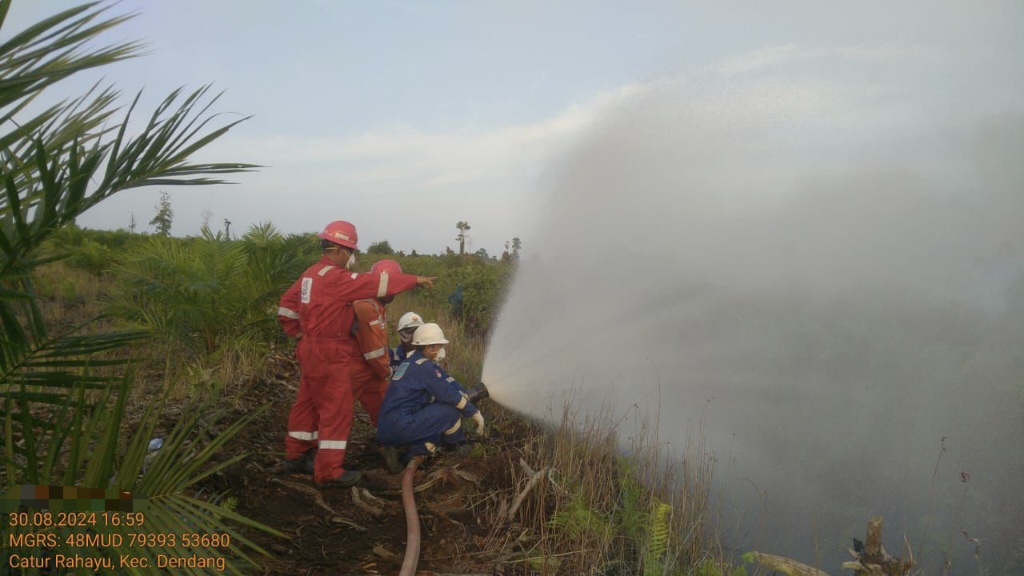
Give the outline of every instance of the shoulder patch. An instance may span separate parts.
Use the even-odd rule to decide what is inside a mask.
[[[395,371],[391,380],[396,381],[402,378],[408,368],[409,364],[408,362],[403,362]]]
[[[435,369],[435,373],[438,378],[442,378],[442,376],[440,370]]]

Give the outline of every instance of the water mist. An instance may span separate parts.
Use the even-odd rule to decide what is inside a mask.
[[[998,571],[1024,566],[1024,161],[1024,117],[1018,111],[962,113],[888,85],[846,81],[833,73],[827,77],[677,80],[641,87],[608,108],[573,151],[554,162],[545,180],[550,199],[538,236],[528,239],[538,255],[523,261],[492,338],[483,377],[496,401],[538,418],[558,417],[567,396],[594,412],[608,405],[626,421],[640,413],[657,417],[658,441],[672,449],[701,434],[716,457],[716,505],[727,546],[783,554],[837,574],[853,537],[863,538],[867,519],[882,514],[888,551],[903,556],[903,534],[928,573],[952,560],[951,573],[977,573],[974,538],[981,540],[978,563]]]

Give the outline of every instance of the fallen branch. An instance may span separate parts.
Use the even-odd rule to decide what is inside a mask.
[[[362,499],[366,502],[372,505],[377,506],[383,508],[386,506],[386,501],[376,497],[365,488],[360,488],[360,494]]]
[[[824,572],[791,559],[759,552],[752,552],[753,556],[760,564],[783,573],[789,576],[830,576]]]
[[[307,485],[276,478],[272,478],[271,481],[275,482],[308,494],[312,496],[317,504],[332,514],[337,514],[325,501],[320,491],[313,487]]]
[[[854,570],[858,576],[906,576],[916,563],[912,560],[904,560],[888,555],[881,543],[882,525],[882,517],[877,517],[868,522],[866,542],[854,539],[854,548],[849,551],[856,561],[844,562],[840,568]],[[758,552],[752,552],[754,558],[762,565],[790,576],[829,576],[826,573],[791,559]]]
[[[413,493],[418,494],[432,487],[438,483],[452,476],[456,476],[479,484],[479,479],[470,473],[455,469],[443,468],[430,473],[428,480],[415,487]],[[402,495],[402,491],[388,490],[390,491],[381,491],[378,493],[388,496]]]
[[[395,553],[391,552],[381,545],[377,544],[373,549],[373,553],[378,556],[385,559],[394,559],[399,556]]]
[[[360,496],[360,489],[354,486],[351,489],[353,503],[358,507],[376,517],[381,517],[384,513],[382,508],[375,507],[364,501]]]
[[[470,482],[478,486],[479,486],[481,481],[479,477],[474,474],[470,472],[461,470],[453,467],[452,472],[457,476],[462,479]]]
[[[535,472],[523,458],[520,459],[520,464],[524,471],[528,477],[532,477],[535,473]]]
[[[272,481],[305,493],[311,495],[317,505],[329,512],[333,516],[329,519],[333,522],[347,525],[361,532],[367,531],[367,528],[360,525],[339,515],[326,503],[320,490],[308,485],[275,478],[271,478]]]
[[[548,471],[548,467],[545,467],[533,474],[526,486],[515,499],[509,510],[508,515],[509,520],[513,520],[521,505],[528,493],[538,484],[541,479],[545,477]]]
[[[339,515],[337,515],[330,517],[330,521],[337,524],[343,524],[348,526],[360,532],[366,532],[367,528]]]

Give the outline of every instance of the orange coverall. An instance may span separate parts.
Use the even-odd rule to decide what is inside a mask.
[[[330,482],[344,473],[343,463],[354,408],[350,373],[351,358],[357,347],[351,332],[354,319],[353,302],[360,299],[390,296],[415,287],[417,276],[361,273],[354,273],[335,265],[326,256],[306,270],[281,298],[278,313],[279,320],[285,332],[292,337],[299,337],[296,353],[300,369],[300,387],[288,420],[288,433],[285,439],[286,459],[297,459],[309,450],[318,447],[315,463],[314,481],[318,483]]]
[[[358,399],[376,428],[378,416],[391,373],[389,357],[385,305],[377,299],[363,299],[353,303],[356,318],[355,335],[358,347],[352,361],[350,373],[354,398]]]

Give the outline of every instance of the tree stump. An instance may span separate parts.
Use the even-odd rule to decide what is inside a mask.
[[[868,522],[867,535],[865,543],[854,538],[854,548],[849,550],[855,560],[842,563],[842,569],[853,569],[856,575],[885,576],[906,576],[916,563],[912,559],[904,560],[888,555],[881,543],[882,525],[882,517],[877,517]],[[827,573],[790,559],[753,551],[753,557],[762,565],[790,576],[828,576]]]
[[[877,517],[868,522],[867,537],[864,543],[854,540],[854,548],[849,550],[855,561],[843,562],[842,569],[853,569],[857,575],[862,574],[876,576],[904,576],[909,573],[915,564],[914,559],[904,560],[887,554],[881,542],[882,524],[882,517]]]

